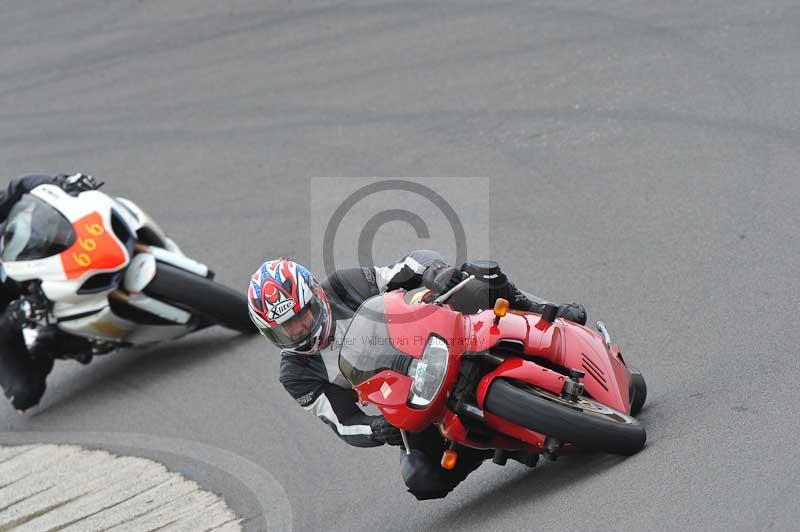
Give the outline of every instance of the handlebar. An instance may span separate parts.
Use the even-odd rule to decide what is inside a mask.
[[[445,302],[452,296],[459,292],[465,285],[476,277],[474,275],[470,275],[455,286],[451,289],[443,294],[437,297],[434,301],[435,304],[441,306]]]

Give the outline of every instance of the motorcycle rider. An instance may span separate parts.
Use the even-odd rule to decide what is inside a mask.
[[[41,300],[6,277],[0,264],[0,386],[15,408],[22,411],[38,404],[46,388],[46,378],[52,369],[54,357],[71,357],[87,364],[91,358],[91,347],[86,340],[61,332],[54,326],[40,328],[32,347],[28,348],[21,330],[41,313],[46,311]],[[4,234],[6,221],[13,207],[26,193],[43,184],[52,184],[60,187],[68,193],[76,195],[82,191],[97,189],[100,185],[91,176],[80,173],[70,175],[62,174],[53,176],[41,175],[31,175],[13,179],[4,190],[0,190],[0,234]]]
[[[338,354],[340,343],[351,319],[362,302],[383,292],[399,289],[411,290],[424,286],[443,294],[464,278],[460,269],[449,266],[438,252],[417,249],[390,266],[338,269],[320,284],[304,266],[284,258],[265,262],[251,277],[248,293],[249,315],[259,331],[281,350],[280,381],[289,394],[306,410],[317,416],[348,444],[358,447],[372,447],[386,444],[400,446],[403,442],[399,430],[381,416],[369,416],[358,407],[356,392],[338,370]],[[438,463],[446,443],[434,426],[421,433],[409,434],[411,454],[401,453],[401,471],[408,490],[419,500],[443,498],[487,457],[486,451],[464,449],[454,470],[443,470]],[[508,283],[512,309],[541,311],[543,304],[534,301]],[[585,308],[577,304],[559,306],[558,315],[582,324],[586,322]]]

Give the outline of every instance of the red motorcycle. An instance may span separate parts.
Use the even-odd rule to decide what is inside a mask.
[[[367,300],[355,315],[342,342],[339,358],[340,371],[352,384],[362,404],[375,404],[389,422],[401,430],[406,451],[410,450],[408,432],[419,432],[435,424],[449,445],[442,456],[442,468],[455,468],[460,446],[495,451],[495,463],[504,464],[508,457],[545,455],[551,458],[578,449],[630,455],[643,448],[646,440],[645,428],[634,419],[646,397],[646,386],[641,374],[627,365],[617,344],[612,343],[603,322],[597,322],[598,332],[556,317],[557,305],[545,305],[542,315],[510,310],[507,299],[497,299],[493,307],[470,315],[455,310],[445,302],[467,284],[478,281],[471,276],[447,293],[430,302],[421,292],[393,291]]]

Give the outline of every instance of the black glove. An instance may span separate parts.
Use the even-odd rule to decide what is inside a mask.
[[[457,268],[448,265],[441,261],[436,261],[424,271],[422,277],[423,286],[438,294],[443,294],[450,290],[463,280],[464,274]]]
[[[399,429],[390,424],[386,419],[381,416],[375,416],[370,424],[372,432],[371,439],[374,441],[394,446],[398,446],[402,445],[402,437]]]
[[[82,192],[91,190],[95,190],[101,187],[105,183],[101,182],[99,183],[90,175],[79,173],[68,176],[62,176],[60,180],[59,185],[64,191],[74,196],[76,196]]]
[[[6,309],[6,315],[12,324],[21,328],[35,326],[37,321],[44,317],[48,309],[47,302],[35,297],[22,296],[11,302]]]
[[[0,359],[0,384],[6,397],[10,399],[14,408],[20,411],[24,411],[38,404],[46,389],[46,379],[53,366],[53,359],[34,359],[23,356],[19,353],[5,353]]]
[[[435,286],[434,284],[437,274],[450,266],[441,260],[435,260],[432,264],[425,269],[422,275],[422,285],[430,290],[435,291]]]
[[[458,268],[452,267],[448,267],[441,271],[436,277],[434,281],[435,291],[439,294],[443,294],[447,292],[464,280],[464,274]]]
[[[452,267],[440,260],[436,260],[429,266],[425,270],[422,275],[422,283],[425,287],[438,294],[443,294],[458,284],[463,278],[463,274],[456,268]]]
[[[587,315],[585,307],[583,305],[576,303],[559,305],[557,313],[557,317],[563,318],[572,321],[581,325],[585,325],[587,320]]]

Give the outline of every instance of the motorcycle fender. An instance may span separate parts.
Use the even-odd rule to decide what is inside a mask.
[[[544,447],[546,436],[520,426],[514,424],[500,417],[494,415],[489,412],[485,412],[485,423],[491,428],[502,434],[510,436],[529,445],[532,452],[542,452]]]
[[[158,261],[169,264],[202,277],[207,277],[209,274],[209,268],[205,265],[199,262],[178,253],[172,252],[160,247],[152,246],[148,246],[144,249],[147,254],[151,255]]]
[[[558,373],[528,360],[515,357],[509,357],[494,370],[482,378],[478,385],[477,392],[478,406],[483,409],[486,395],[495,378],[505,378],[525,382],[555,394],[561,394],[565,377]]]
[[[133,294],[126,298],[127,303],[142,310],[166,320],[183,325],[187,324],[191,318],[191,314],[177,307],[149,297],[144,294]]]
[[[132,294],[137,294],[143,291],[146,286],[150,283],[155,276],[157,268],[156,265],[156,258],[152,255],[148,253],[140,253],[133,258],[125,273],[123,284],[125,289]]]
[[[521,438],[512,438],[500,433],[496,433],[489,439],[482,439],[479,440],[470,438],[470,432],[457,415],[451,411],[446,409],[439,424],[439,431],[444,438],[448,440],[458,442],[473,448],[480,449],[494,449],[517,450],[523,448],[528,448],[521,443],[525,440]],[[538,452],[532,445],[529,449],[533,452]]]

